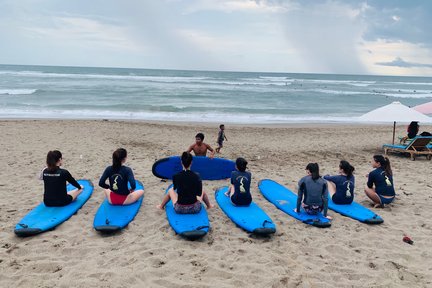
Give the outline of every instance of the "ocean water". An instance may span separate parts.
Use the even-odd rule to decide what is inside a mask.
[[[231,123],[283,123],[326,122],[356,122],[357,117],[371,110],[398,100],[409,107],[432,101],[432,77],[411,77],[278,73],[224,72],[139,69],[0,65],[0,118],[49,118],[72,119],[129,119]]]

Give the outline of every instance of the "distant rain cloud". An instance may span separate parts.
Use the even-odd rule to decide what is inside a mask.
[[[393,60],[394,61],[386,62],[378,62],[374,63],[377,65],[386,66],[396,67],[407,68],[432,68],[432,64],[410,62],[408,62],[404,60],[400,57],[398,57]]]

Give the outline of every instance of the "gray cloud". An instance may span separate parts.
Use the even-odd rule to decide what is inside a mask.
[[[432,68],[432,64],[418,63],[412,62],[408,62],[404,60],[400,57],[398,57],[393,60],[394,61],[388,62],[380,62],[374,63],[377,65],[394,67],[411,68]]]

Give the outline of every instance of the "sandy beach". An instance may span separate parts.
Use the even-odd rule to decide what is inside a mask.
[[[2,152],[0,158],[3,167],[0,176],[0,287],[432,287],[432,251],[430,247],[432,232],[432,201],[431,162],[422,157],[413,162],[407,157],[390,155],[397,197],[394,203],[383,209],[372,209],[383,217],[385,222],[376,226],[369,226],[330,211],[334,219],[331,229],[319,229],[299,222],[277,209],[260,195],[256,183],[263,178],[273,179],[295,191],[297,181],[304,175],[307,162],[319,162],[322,174],[337,174],[339,159],[348,160],[356,169],[356,201],[366,206],[371,207],[363,192],[372,156],[382,152],[381,145],[392,141],[392,126],[334,125],[291,125],[250,127],[238,125],[226,125],[227,141],[220,156],[231,159],[241,156],[247,159],[253,176],[252,194],[256,203],[262,207],[278,226],[276,234],[268,238],[254,237],[234,225],[217,206],[209,212],[211,232],[199,241],[190,242],[177,236],[168,224],[165,213],[156,209],[168,184],[153,176],[150,169],[155,160],[180,153],[193,143],[196,132],[203,132],[206,136],[205,141],[214,147],[218,130],[217,124],[152,123],[116,121],[2,120],[0,124]],[[13,232],[15,224],[29,211],[42,201],[43,183],[36,178],[44,165],[47,151],[57,149],[63,152],[65,169],[69,170],[76,179],[90,179],[95,186],[94,194],[78,213],[54,230],[34,237],[18,238]],[[140,212],[132,223],[121,232],[111,236],[100,235],[92,228],[93,218],[104,196],[101,188],[97,187],[98,180],[105,167],[111,163],[112,152],[120,146],[128,150],[128,164],[145,187],[145,197]],[[214,190],[229,183],[222,181],[204,182],[204,188],[215,205]],[[406,233],[414,240],[414,245],[409,245],[401,240]],[[405,125],[399,125],[396,135],[405,136]],[[432,131],[432,127],[422,126],[420,130]]]

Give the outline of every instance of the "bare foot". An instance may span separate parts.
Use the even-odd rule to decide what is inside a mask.
[[[374,208],[384,208],[384,205],[380,204],[376,204],[375,203]]]
[[[328,215],[325,217],[330,220],[331,220],[333,219],[334,218]]]
[[[161,210],[164,210],[164,207],[160,206],[162,205],[158,205],[155,207]]]
[[[210,206],[207,206],[207,209],[211,209],[215,207],[214,205],[210,204]]]

